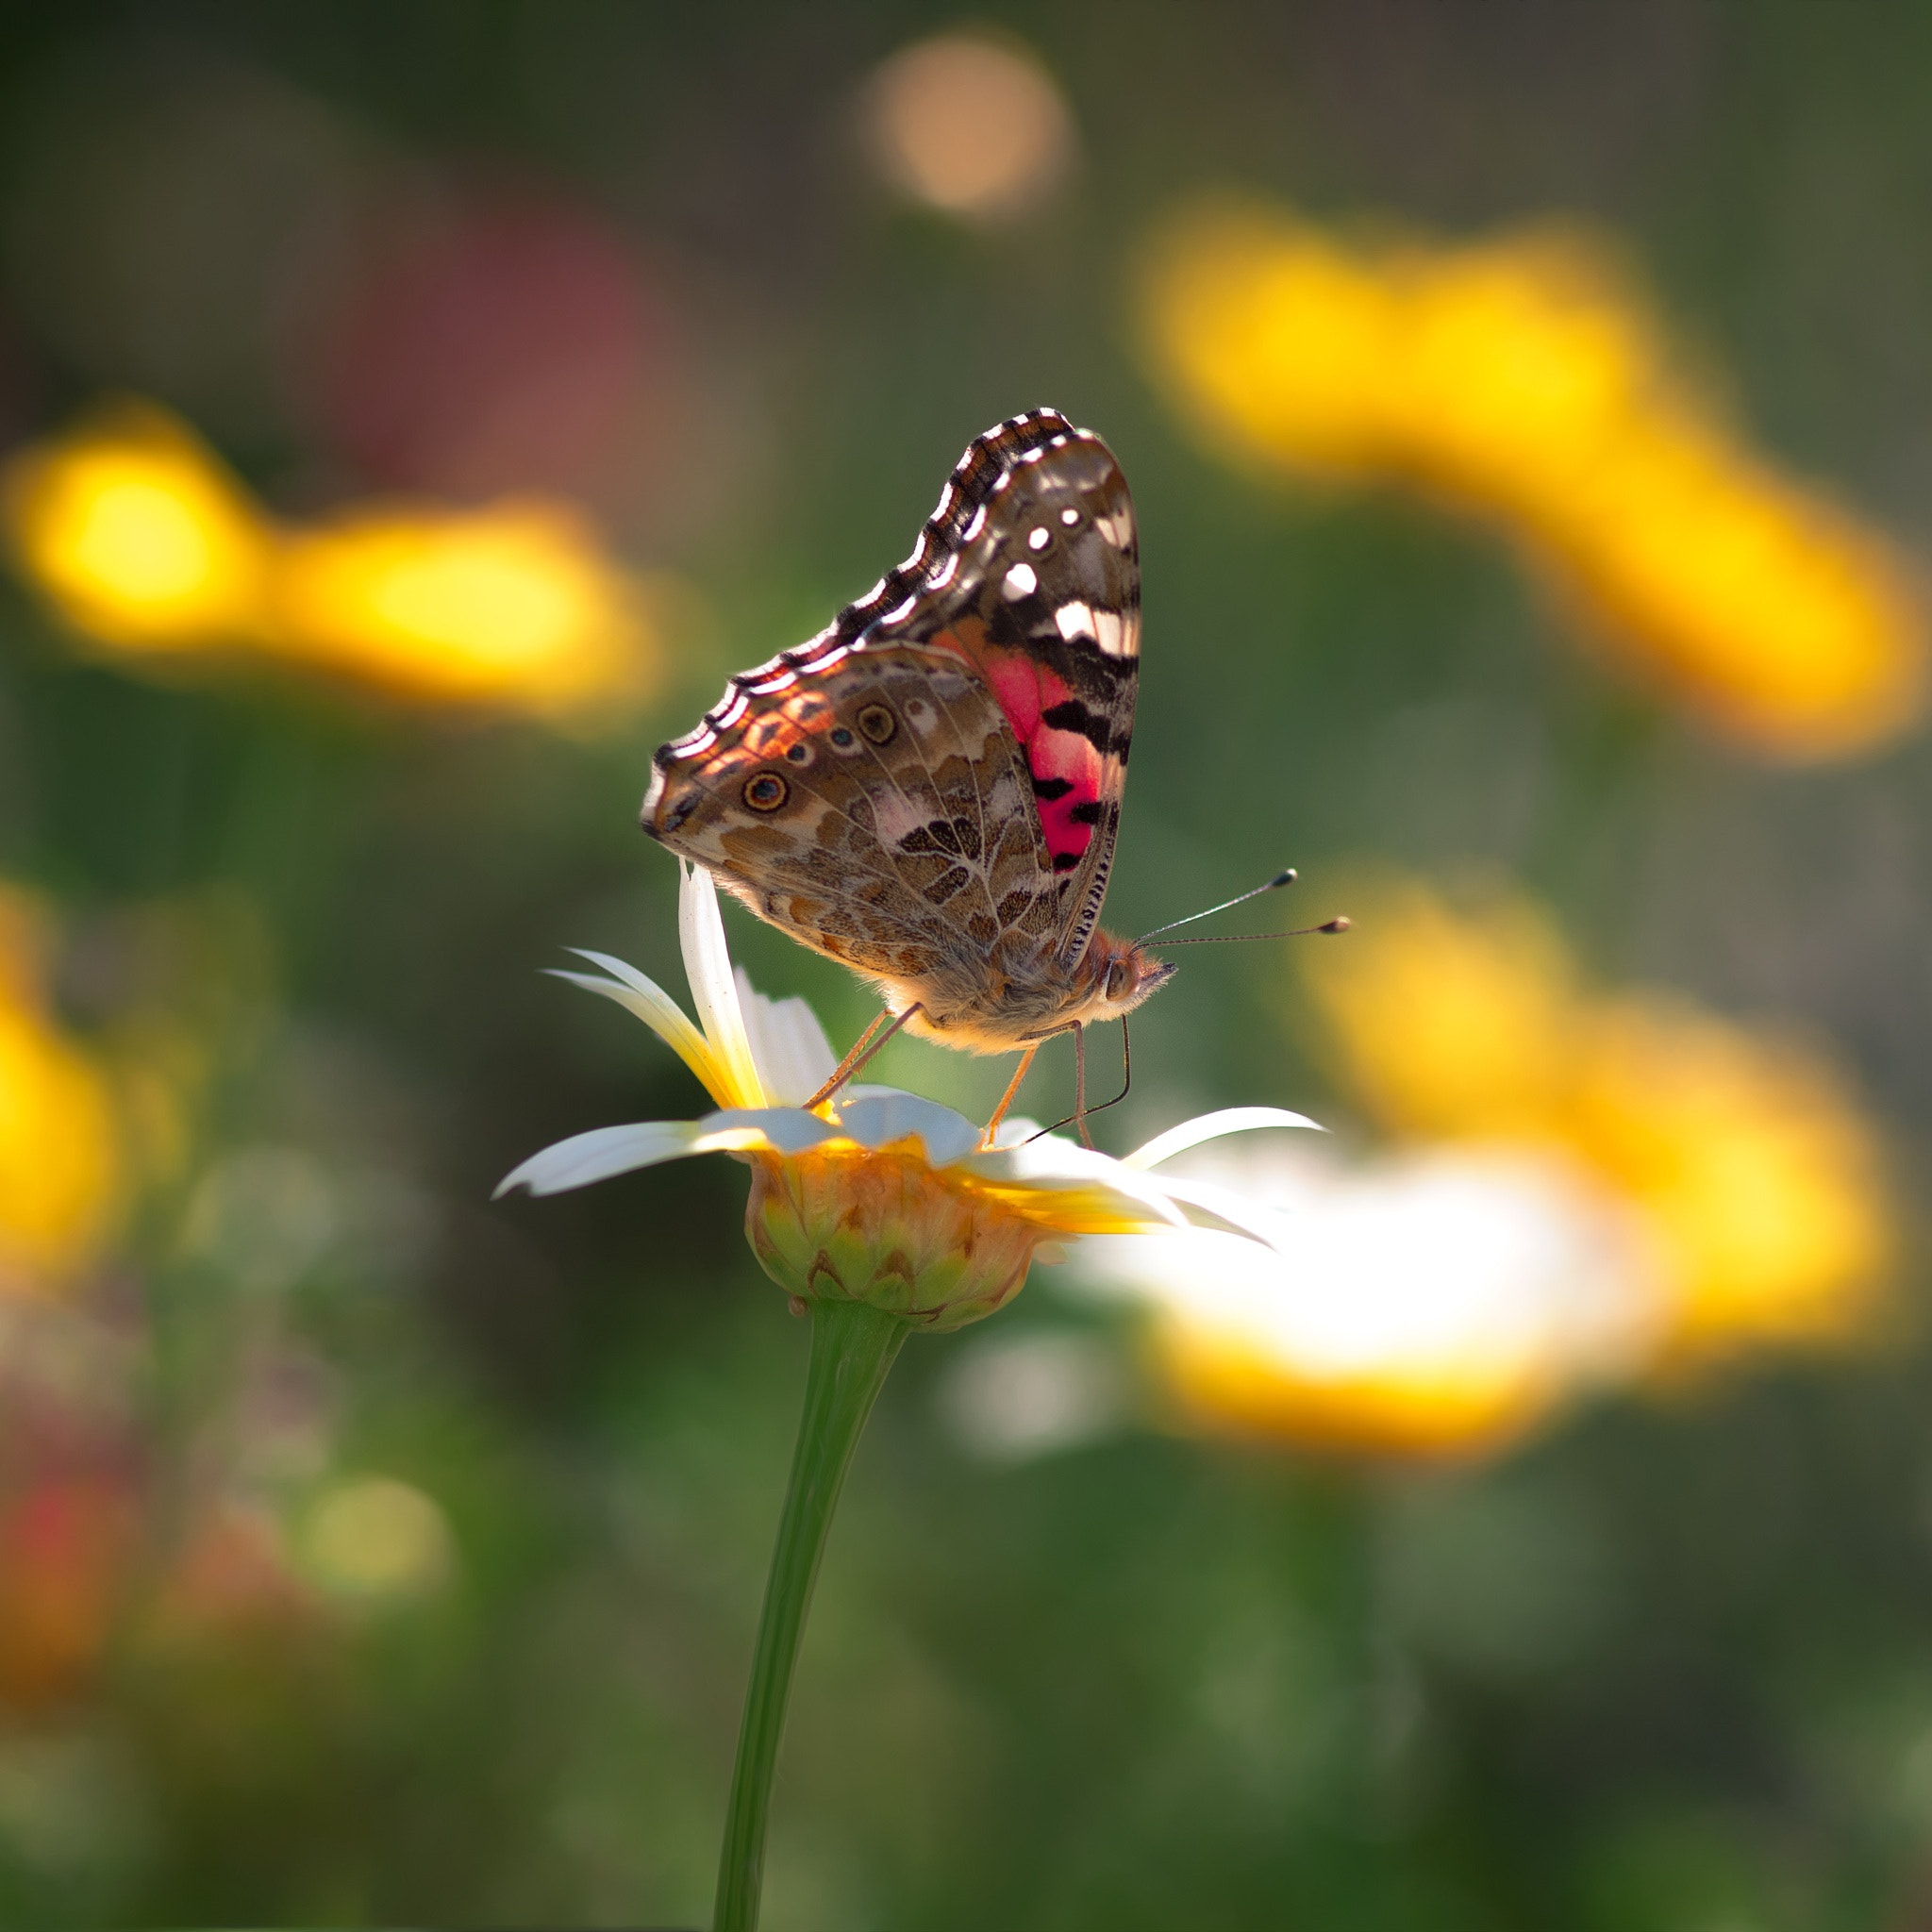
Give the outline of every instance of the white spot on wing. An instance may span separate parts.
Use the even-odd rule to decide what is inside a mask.
[[[1090,607],[1083,602],[1073,600],[1059,607],[1055,613],[1056,622],[1062,638],[1070,641],[1079,638],[1094,639],[1094,615]]]
[[[1079,510],[1071,507],[1063,509],[1060,513],[1060,520],[1063,525],[1070,527],[1075,525],[1079,521]]]
[[[982,503],[976,507],[971,519],[961,533],[961,541],[970,542],[978,536],[984,527],[987,517],[987,505]]]
[[[1003,581],[1003,594],[1009,601],[1015,601],[1034,593],[1038,586],[1037,575],[1031,567],[1024,563],[1018,563],[1008,569]]]
[[[1093,612],[1094,639],[1102,652],[1111,657],[1124,657],[1135,654],[1135,641],[1129,628],[1119,612],[1102,609]]]
[[[1038,552],[1043,550],[1051,541],[1050,532],[1043,526],[1037,526],[1029,533],[1027,541],[1029,549]]]
[[[1132,517],[1128,509],[1123,507],[1114,516],[1096,518],[1095,526],[1110,544],[1124,551],[1132,541],[1134,533]]]

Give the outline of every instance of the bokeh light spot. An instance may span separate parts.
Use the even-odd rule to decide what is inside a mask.
[[[866,98],[867,129],[874,157],[887,179],[913,200],[958,216],[992,223],[1023,214],[1048,198],[1071,169],[1076,144],[1072,118],[1058,87],[1035,58],[1004,42],[956,33],[925,41],[895,54],[875,72]]]
[[[303,1524],[299,1546],[305,1568],[321,1588],[344,1598],[372,1605],[406,1602],[434,1592],[449,1580],[455,1565],[455,1545],[441,1507],[422,1490],[391,1477],[362,1476],[332,1484],[312,1505]]]

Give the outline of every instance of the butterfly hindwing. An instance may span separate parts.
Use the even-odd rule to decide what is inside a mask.
[[[860,970],[899,980],[949,981],[981,974],[1004,940],[1036,949],[1052,940],[1057,880],[1041,871],[1029,810],[1030,774],[1009,730],[972,669],[948,654],[889,646],[854,654],[774,693],[682,770],[675,849],[708,866],[753,910],[803,942]]]

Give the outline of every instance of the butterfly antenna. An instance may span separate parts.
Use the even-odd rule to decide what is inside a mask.
[[[1295,869],[1291,867],[1283,870],[1265,883],[1220,904],[1159,926],[1141,936],[1136,943],[1142,944],[1158,935],[1231,908],[1264,894],[1293,884],[1298,880]]]
[[[1351,929],[1353,922],[1345,916],[1338,916],[1328,921],[1309,927],[1272,933],[1226,936],[1203,936],[1166,941],[1163,950],[1182,945],[1207,943],[1229,943],[1345,932]]]

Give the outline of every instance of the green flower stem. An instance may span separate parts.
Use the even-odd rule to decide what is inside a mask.
[[[792,1674],[822,1556],[844,1478],[871,1409],[908,1329],[901,1319],[859,1303],[826,1300],[813,1305],[811,1348],[804,1407],[768,1580],[743,1714],[727,1814],[714,1920],[714,1932],[754,1932],[758,1915],[771,1789]]]

